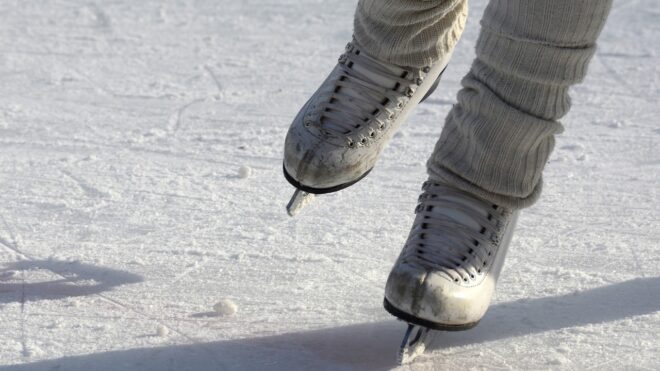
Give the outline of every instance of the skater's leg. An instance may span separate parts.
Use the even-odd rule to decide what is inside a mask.
[[[570,105],[568,88],[584,79],[589,61],[594,53],[596,40],[604,24],[611,5],[611,0],[491,0],[482,19],[482,30],[476,47],[477,57],[463,83],[463,88],[458,94],[458,103],[449,114],[440,139],[427,165],[431,179],[444,182],[477,195],[499,205],[515,209],[531,205],[539,196],[542,184],[541,173],[554,145],[554,135],[562,131],[562,126],[557,120],[566,114]]]
[[[300,205],[308,203],[308,193],[323,194],[347,188],[367,175],[396,131],[418,104],[431,94],[437,85],[464,26],[467,13],[466,0],[361,0],[358,5],[355,20],[355,39],[349,43],[332,72],[302,108],[288,130],[284,152],[284,174],[287,180],[301,192],[297,192],[288,207],[289,213],[294,216]]]
[[[354,23],[354,35],[357,42],[371,55],[377,58],[400,66],[423,67],[431,64],[452,51],[463,31],[467,15],[467,0],[360,0],[357,7]]]
[[[588,63],[594,52],[594,43],[604,23],[612,1],[605,0],[492,0],[486,10],[477,47],[477,57],[458,95],[458,103],[451,111],[435,151],[428,163],[430,180],[424,184],[409,237],[388,278],[385,291],[385,308],[394,315],[416,325],[447,330],[465,329],[477,324],[489,306],[515,225],[519,209],[535,201],[540,191],[542,170],[554,143],[553,135],[563,130],[557,120],[569,110],[568,88],[583,79]]]

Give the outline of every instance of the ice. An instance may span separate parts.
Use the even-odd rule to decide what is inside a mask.
[[[11,280],[16,278],[18,272],[11,270],[10,271],[0,272],[0,281],[6,281]]]
[[[281,174],[285,132],[298,111],[330,71],[350,38],[355,1],[284,0],[64,1],[0,1],[0,335],[0,370],[322,370],[384,370],[394,368],[405,326],[382,309],[384,283],[409,231],[429,156],[472,60],[485,1],[471,1],[468,26],[436,92],[412,115],[368,177],[348,189],[320,197],[294,219],[284,209],[294,190]],[[659,178],[660,170],[660,54],[658,50],[658,0],[616,1],[584,83],[572,89],[573,109],[562,121],[566,128],[546,169],[541,201],[523,212],[500,280],[496,300],[479,326],[467,332],[434,334],[427,350],[410,368],[416,370],[481,369],[660,370]],[[226,297],[241,306],[233,317],[220,316],[212,306]]]

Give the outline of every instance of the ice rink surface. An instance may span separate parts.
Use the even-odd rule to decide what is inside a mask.
[[[408,233],[428,157],[471,62],[484,1],[472,1],[467,29],[438,91],[405,124],[370,176],[350,189],[323,197],[293,220],[283,210],[293,190],[280,174],[285,131],[296,112],[332,68],[350,36],[355,1],[287,0],[69,1],[4,0],[0,8],[0,370],[348,370],[395,368],[395,354],[405,327],[382,309],[383,283]],[[413,370],[486,369],[653,370],[660,369],[660,147],[660,2],[653,0],[617,0],[584,84],[573,89],[573,111],[561,121],[567,126],[547,167],[543,199],[522,214],[493,306],[477,329],[459,333],[437,333],[429,352],[408,368]],[[213,306],[220,302],[225,315],[216,314]]]

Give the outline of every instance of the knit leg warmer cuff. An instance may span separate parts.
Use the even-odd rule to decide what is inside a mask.
[[[370,55],[400,66],[421,67],[428,66],[453,50],[464,29],[467,16],[467,0],[360,0],[357,7],[354,23],[354,36],[359,45]]]

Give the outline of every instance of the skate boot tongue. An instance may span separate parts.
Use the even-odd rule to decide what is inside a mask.
[[[433,207],[430,211],[435,215],[446,217],[461,225],[468,227],[472,230],[478,232],[481,228],[478,222],[474,219],[473,215],[477,214],[482,216],[487,217],[488,213],[479,205],[466,199],[448,195],[440,195],[438,199],[449,201],[447,203],[461,205],[467,209]]]
[[[491,204],[472,195],[452,187],[427,181],[424,186],[425,192],[421,195],[416,211],[418,215],[406,249],[412,260],[453,280],[466,280],[480,274],[492,253],[492,237],[497,236],[501,226],[501,221],[506,212],[503,208]]]
[[[391,77],[396,76],[403,78],[410,72],[402,68],[388,63],[378,61],[378,60],[356,50],[355,54],[363,56],[366,59],[381,67],[385,71],[387,71],[390,75],[379,73],[368,68],[362,64],[353,63],[348,67],[363,75],[374,83],[385,88],[394,90],[399,82]]]
[[[335,83],[335,89],[327,98],[327,102],[316,107],[319,122],[327,132],[337,135],[347,135],[363,127],[380,113],[385,112],[387,117],[392,117],[400,99],[405,98],[420,81],[418,72],[378,60],[362,52],[356,44],[349,43],[344,54],[340,57],[339,64],[341,71]]]

